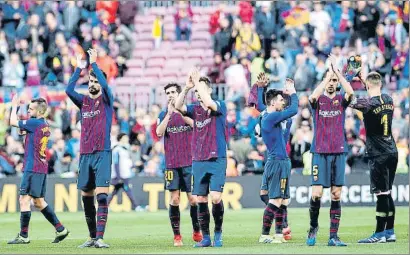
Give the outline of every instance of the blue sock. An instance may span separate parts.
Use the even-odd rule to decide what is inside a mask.
[[[21,212],[20,219],[20,235],[25,238],[29,237],[28,236],[28,229],[31,216],[31,211],[27,211],[25,212]]]
[[[44,216],[55,228],[57,232],[60,232],[64,230],[64,226],[61,224],[56,215],[49,205],[47,205],[41,212]]]

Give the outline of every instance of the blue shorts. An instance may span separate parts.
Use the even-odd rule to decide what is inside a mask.
[[[44,198],[46,191],[46,179],[47,175],[43,173],[27,172],[26,170],[23,174],[21,181],[20,188],[20,195],[29,195],[34,198]]]
[[[344,153],[334,154],[322,154],[314,153],[312,159],[312,169],[311,173],[312,179],[312,186],[315,185],[323,186],[324,188],[328,188],[332,186],[343,186],[345,183],[345,167],[346,161]]]
[[[261,190],[267,190],[268,192],[269,199],[275,199],[279,198],[286,199],[290,198],[289,185],[291,169],[291,163],[289,159],[284,159],[282,160],[278,159],[274,159],[268,158],[268,159],[265,165],[264,172],[262,178]]]
[[[187,166],[189,167],[184,167],[172,169],[166,169],[164,178],[165,183],[164,185],[166,190],[173,191],[180,190],[184,192],[190,193],[192,189],[191,187],[192,183],[191,181],[192,177],[192,166]]]
[[[81,190],[86,192],[94,189],[97,187],[109,187],[110,183],[111,175],[111,169],[112,155],[111,151],[101,151],[90,154],[86,154],[80,155],[79,170],[77,184],[77,188]]]
[[[217,158],[212,160],[204,161],[192,161],[193,181],[193,195],[206,196],[209,194],[209,191],[213,191],[222,192],[225,184],[227,162],[227,158]]]

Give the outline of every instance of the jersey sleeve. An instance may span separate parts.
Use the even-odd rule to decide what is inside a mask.
[[[349,106],[352,101],[353,96],[350,96],[347,100],[346,97],[346,93],[343,92],[341,95],[342,97],[342,105],[344,109],[345,107],[345,109]]]
[[[161,111],[158,117],[157,121],[157,125],[161,125],[159,124],[164,120],[166,113],[165,111]]]
[[[190,104],[188,105],[187,106],[187,111],[185,115],[191,118],[191,119],[195,119],[194,113],[194,109],[195,105],[194,104]]]
[[[20,120],[18,123],[20,129],[26,131],[30,133],[34,132],[38,125],[38,122],[36,120],[32,119],[27,119],[29,120]]]
[[[84,96],[84,95],[81,94],[75,91],[75,86],[80,76],[81,70],[80,68],[76,68],[75,71],[69,81],[68,85],[66,89],[66,93],[68,96],[77,107],[81,109]]]
[[[217,110],[215,112],[219,115],[221,115],[226,116],[227,114],[227,108],[225,102],[221,101],[215,101],[215,102],[217,106]]]
[[[95,74],[99,84],[100,84],[103,91],[103,97],[106,102],[111,106],[112,106],[114,101],[114,97],[105,77],[103,73],[95,62],[91,64],[93,70]]]
[[[298,110],[298,106],[299,102],[298,98],[296,94],[291,95],[291,105],[286,109],[282,111],[278,112],[274,112],[268,113],[266,117],[262,122],[262,129],[264,130],[268,130],[270,129],[278,123],[279,123],[297,114]]]
[[[350,104],[350,108],[351,107],[364,113],[367,113],[370,109],[371,108],[370,99],[366,98],[358,98],[354,97]]]
[[[257,103],[258,101],[257,107],[260,112],[265,110],[266,109],[266,105],[264,104],[264,100],[265,88],[258,88],[257,93],[258,91],[258,99]]]

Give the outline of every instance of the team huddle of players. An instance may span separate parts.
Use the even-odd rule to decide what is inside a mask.
[[[329,55],[330,67],[323,80],[309,97],[315,131],[312,146],[312,197],[310,203],[310,228],[306,243],[310,246],[315,245],[318,228],[318,219],[323,188],[331,188],[330,228],[329,246],[346,246],[337,236],[341,214],[340,195],[344,183],[346,143],[344,132],[345,109],[349,106],[362,112],[367,133],[366,148],[370,160],[372,193],[377,195],[376,214],[377,226],[374,234],[358,243],[375,243],[395,241],[394,227],[395,207],[390,193],[397,164],[397,150],[391,133],[392,115],[394,107],[391,97],[381,93],[382,77],[376,73],[370,73],[365,80],[361,78],[369,94],[369,98],[357,99],[349,83],[337,68],[335,58]],[[164,88],[169,105],[159,115],[156,134],[164,139],[166,168],[164,181],[166,189],[170,191],[169,217],[174,236],[173,246],[183,246],[180,230],[180,192],[186,192],[190,203],[194,247],[223,247],[222,229],[224,213],[222,197],[227,167],[226,107],[225,102],[211,99],[212,89],[209,79],[200,75],[195,67],[189,74],[185,88],[175,83],[167,84]],[[118,135],[119,145],[114,148],[113,158],[110,139],[113,110],[113,95],[107,83],[105,75],[96,64],[97,52],[91,48],[88,52],[91,67],[89,74],[88,95],[79,94],[74,90],[82,69],[87,68],[82,56],[77,56],[77,67],[67,86],[66,94],[81,111],[81,139],[78,187],[81,191],[85,217],[89,232],[89,238],[79,248],[93,247],[100,248],[110,248],[103,239],[108,216],[109,197],[108,192],[111,176],[111,164],[114,160],[114,168],[115,192],[121,187],[127,192],[129,176],[124,176],[120,169],[129,166],[129,162],[119,159],[124,152],[120,147],[128,143],[126,135]],[[254,103],[261,112],[257,129],[268,149],[268,157],[263,174],[260,196],[266,206],[263,216],[260,243],[282,243],[292,238],[287,219],[287,207],[289,203],[289,188],[291,164],[286,151],[293,116],[298,113],[298,101],[293,80],[287,79],[283,90],[265,90],[270,80],[262,72],[252,90]],[[45,201],[47,165],[45,151],[50,133],[49,127],[44,118],[47,110],[47,102],[43,99],[35,99],[30,102],[28,113],[31,119],[19,121],[17,117],[19,98],[15,96],[12,102],[10,125],[18,127],[26,134],[24,171],[20,189],[20,232],[9,244],[29,244],[28,229],[31,215],[30,208],[31,199],[56,230],[55,244],[68,237],[69,232],[60,222],[55,214]],[[213,241],[210,234],[210,210],[208,206],[208,194],[212,202],[212,214],[215,224]],[[197,99],[197,103],[185,105],[185,98],[192,89]],[[275,235],[270,235],[270,229],[275,219]],[[343,88],[343,93],[336,92],[339,82]],[[99,206],[95,208],[95,197]]]

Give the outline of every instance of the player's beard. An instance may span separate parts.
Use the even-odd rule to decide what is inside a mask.
[[[90,87],[89,90],[90,94],[95,95],[97,95],[100,91],[101,90],[94,88],[96,87]]]

